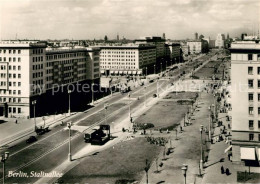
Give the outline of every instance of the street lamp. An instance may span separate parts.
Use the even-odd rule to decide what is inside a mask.
[[[68,90],[69,102],[69,106],[68,110],[69,116],[71,115],[71,111],[70,102],[70,98],[71,90]]]
[[[34,107],[34,118],[35,130],[36,132],[37,126],[36,128],[36,123],[35,110],[36,102],[38,101],[34,100],[33,99],[32,104]]]
[[[161,65],[161,75],[162,73],[162,62],[160,63]]]
[[[71,130],[72,122],[68,122],[67,125],[67,126],[69,129],[69,149],[68,160],[71,161],[72,161],[71,148]]]
[[[146,77],[147,75],[147,66],[146,68]]]
[[[105,116],[105,124],[107,124],[107,112],[108,104],[104,104]]]
[[[93,88],[91,89],[92,95],[92,105],[94,105],[94,84],[93,81],[91,87]]]
[[[128,93],[129,103],[129,117],[131,123],[131,108],[130,97],[130,93]]]
[[[154,74],[156,74],[156,65],[154,65]]]
[[[145,97],[144,106],[146,106],[146,85],[144,88]]]
[[[184,184],[186,184],[186,176],[188,168],[188,165],[187,164],[183,164],[183,167],[181,168],[182,170],[182,172],[184,176]]]
[[[2,153],[1,158],[0,156],[1,159],[2,164],[3,162],[3,184],[5,183],[5,163],[6,161],[9,157],[9,152],[4,152],[6,153]]]
[[[203,142],[202,144],[202,139],[203,125],[200,125],[201,141],[201,153],[200,166],[200,177],[202,175],[203,163],[203,144],[202,146]]]

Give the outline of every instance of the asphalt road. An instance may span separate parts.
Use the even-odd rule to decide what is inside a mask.
[[[68,130],[64,130],[64,126],[59,126],[55,127],[49,132],[44,135],[37,136],[38,141],[32,144],[27,144],[23,141],[9,148],[10,156],[6,163],[6,175],[10,171],[29,173],[32,171],[38,172],[42,171],[49,172],[68,158]],[[128,105],[116,105],[121,103],[120,101],[128,95],[126,94],[115,94],[113,97],[101,103],[85,112],[79,113],[71,118],[70,121],[80,123],[77,125],[86,126],[96,123],[104,123],[104,103],[109,103],[112,107],[107,109],[107,122],[118,121],[122,115],[128,115]],[[143,87],[139,87],[131,92],[131,94],[136,94],[140,96],[140,100],[132,101],[131,108],[135,109],[144,103],[145,99],[152,98],[152,95],[156,93],[157,84],[155,82],[148,84],[145,91]],[[83,134],[72,130],[72,155],[81,149],[86,144],[83,139]],[[40,178],[32,177],[13,177],[9,178],[6,178],[5,183],[13,183],[17,182],[22,183],[32,183],[38,180]],[[189,67],[185,65],[180,70],[181,74],[183,70],[187,73],[192,70],[198,61],[195,61],[188,63]],[[162,89],[179,78],[174,78],[161,82],[160,83]],[[177,70],[168,73],[175,76],[179,74]],[[206,60],[210,58],[210,56],[204,56],[199,60]],[[115,106],[111,105],[115,103]],[[2,173],[2,167],[0,171]]]

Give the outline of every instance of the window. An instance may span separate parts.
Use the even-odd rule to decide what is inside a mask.
[[[260,134],[258,134],[258,141],[260,141]]]
[[[260,107],[258,107],[258,113],[260,116]]]
[[[253,60],[253,55],[252,54],[248,54],[248,60]]]
[[[260,54],[257,54],[257,59],[260,60]]]
[[[17,108],[13,107],[13,113],[16,113],[16,109]]]
[[[249,141],[253,141],[254,139],[254,134],[249,134]]]
[[[253,107],[249,107],[249,115],[253,115]]]
[[[21,78],[21,74],[18,74],[18,78]]]
[[[257,74],[260,75],[260,67],[257,67]]]
[[[253,93],[249,93],[248,95],[248,99],[249,101],[253,101]]]
[[[253,120],[249,120],[249,128],[253,128],[254,126],[254,121]]]
[[[21,50],[18,50],[18,54],[21,54]]]
[[[18,86],[20,87],[21,86],[21,82],[18,82]]]
[[[21,108],[18,108],[18,112],[20,115],[21,111]]]
[[[248,81],[248,86],[249,88],[253,88],[253,81],[254,80],[250,79]]]
[[[19,56],[18,58],[18,62],[21,62],[21,58]]]
[[[248,73],[249,75],[253,75],[253,67],[248,67]]]
[[[260,88],[260,80],[258,80],[258,88]]]

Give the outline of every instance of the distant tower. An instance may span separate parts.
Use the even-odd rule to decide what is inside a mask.
[[[108,39],[107,35],[105,35],[104,40],[104,41],[108,41]]]
[[[119,41],[119,34],[117,32],[117,41]]]
[[[229,33],[227,33],[227,39],[229,39]]]
[[[166,39],[166,36],[164,32],[163,35],[163,39]]]
[[[244,40],[244,37],[247,36],[247,33],[242,33],[241,36],[241,40]]]
[[[197,32],[193,35],[195,35],[195,38],[193,39],[198,40],[198,33]]]

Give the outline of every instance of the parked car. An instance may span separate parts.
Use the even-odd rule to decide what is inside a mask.
[[[37,138],[34,136],[30,136],[26,141],[26,143],[31,143],[37,141]]]
[[[157,94],[153,94],[153,98],[156,98],[157,96]]]

